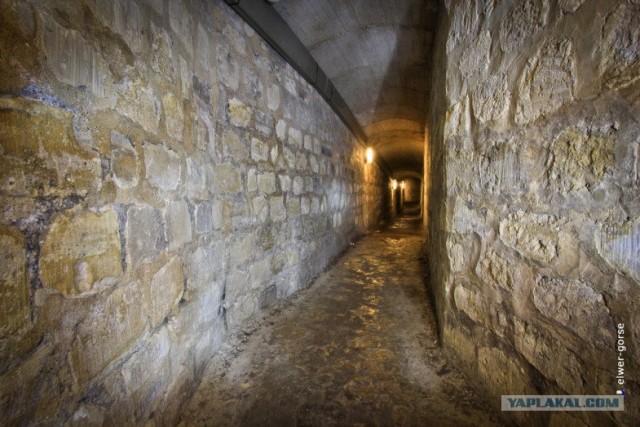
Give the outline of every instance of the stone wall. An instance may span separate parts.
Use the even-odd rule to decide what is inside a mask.
[[[285,298],[306,285],[359,234],[377,224],[389,200],[383,200],[388,182],[376,165],[365,165],[363,150],[320,96],[221,1],[127,0],[0,0],[0,285],[0,419],[7,424],[94,424],[171,423],[178,407],[194,387],[206,363],[227,336],[261,314],[279,298]]]
[[[433,288],[443,342],[492,395],[498,407],[500,394],[613,394],[624,388],[630,396],[640,394],[640,262],[640,124],[640,4],[636,1],[557,0],[444,1],[435,63],[429,150],[430,246]],[[535,421],[541,425],[633,425],[640,421],[640,409],[630,398],[625,412],[519,413],[515,418],[525,424]],[[624,324],[624,349],[620,353],[616,344],[619,324]],[[624,358],[624,385],[617,384],[618,357]]]

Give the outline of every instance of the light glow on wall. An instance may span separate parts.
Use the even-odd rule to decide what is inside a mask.
[[[397,180],[393,179],[391,181],[391,187],[394,191],[395,190],[398,188],[398,184]]]
[[[367,164],[371,164],[373,162],[374,156],[374,150],[370,147],[369,146],[366,150],[366,154],[365,155]]]
[[[405,186],[405,181],[401,181],[400,186],[400,188],[404,190]]]

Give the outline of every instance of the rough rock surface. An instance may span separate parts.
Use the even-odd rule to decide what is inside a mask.
[[[443,342],[465,365],[467,373],[477,379],[491,396],[532,392],[536,394],[614,394],[623,388],[629,396],[640,393],[638,303],[640,299],[640,182],[638,178],[640,95],[640,4],[634,0],[606,2],[584,0],[468,1],[445,1],[434,57],[434,83],[427,149],[432,160],[424,175],[429,187],[429,249],[432,289]],[[525,413],[512,415],[519,425],[637,425],[640,419],[640,406],[629,405],[624,412],[555,414]],[[624,324],[624,351],[620,354],[617,344],[618,324]],[[624,358],[624,384],[616,379],[618,357]],[[490,39],[489,49],[482,43]]]

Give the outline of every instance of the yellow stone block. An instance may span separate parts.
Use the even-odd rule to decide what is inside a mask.
[[[94,283],[105,278],[118,276],[122,274],[120,241],[117,216],[112,210],[101,214],[90,212],[84,212],[79,214],[65,213],[58,216],[49,230],[41,250],[39,263],[41,279],[44,287],[54,289],[66,295],[71,295],[89,291]]]
[[[29,322],[29,290],[27,278],[26,244],[24,236],[17,231],[0,226],[0,338],[3,338],[19,330]]]

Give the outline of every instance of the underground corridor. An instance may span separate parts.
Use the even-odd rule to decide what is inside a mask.
[[[631,0],[0,0],[0,426],[635,426],[640,425],[640,358],[640,189],[640,1]]]

